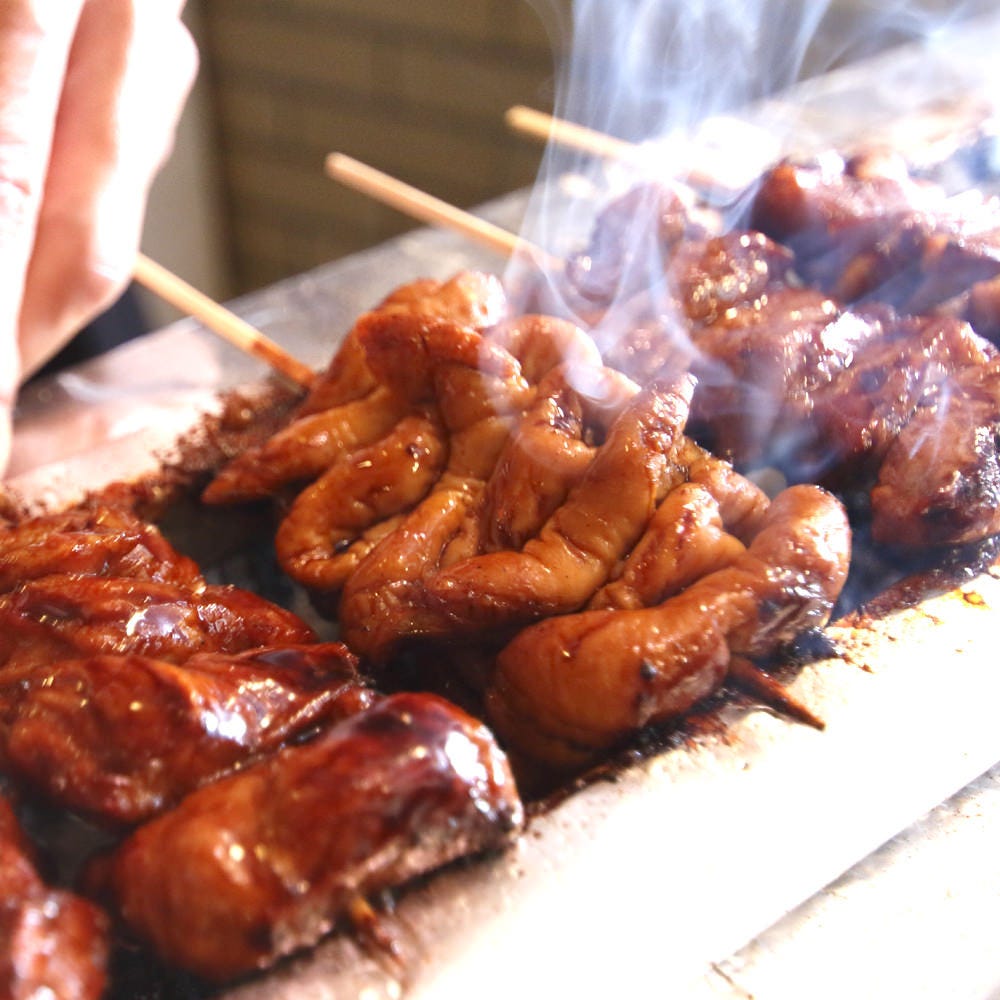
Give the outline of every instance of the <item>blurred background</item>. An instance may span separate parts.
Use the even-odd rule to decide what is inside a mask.
[[[560,41],[552,26],[565,20],[570,0],[425,0],[411,4],[385,0],[188,0],[186,18],[201,47],[202,72],[179,133],[175,154],[153,191],[144,243],[148,253],[216,298],[228,299],[378,243],[415,225],[410,220],[325,178],[323,157],[332,150],[343,151],[454,204],[467,208],[532,183],[541,158],[541,147],[506,130],[503,111],[518,102],[551,111]],[[833,0],[828,4],[803,68],[807,76],[927,31],[928,20],[961,16],[990,7],[994,1],[957,4],[945,0]],[[158,326],[174,317],[167,306],[143,299],[149,325]],[[763,0],[780,19],[787,0]],[[877,28],[858,32],[877,13]]]
[[[410,220],[324,177],[322,160],[329,151],[340,150],[465,208],[532,183],[540,157],[540,147],[510,134],[502,123],[505,109],[516,102],[552,109],[553,50],[539,14],[526,0],[427,0],[414,4],[377,0],[188,0],[186,17],[199,42],[203,62],[198,86],[182,123],[175,154],[153,191],[144,244],[147,252],[218,299],[238,295],[378,243],[415,225]]]

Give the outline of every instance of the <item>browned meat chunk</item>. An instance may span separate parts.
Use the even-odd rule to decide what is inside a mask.
[[[135,655],[108,655],[0,670],[0,765],[32,791],[36,791],[65,806],[107,823],[136,823],[162,811],[201,784],[278,749],[288,739],[321,722],[335,721],[368,707],[375,696],[361,684],[352,655],[339,643],[257,649],[240,655],[206,653],[193,655],[182,666]]]
[[[127,924],[167,959],[212,980],[224,980],[267,965],[298,948],[314,943],[334,925],[352,899],[401,883],[457,857],[502,844],[523,815],[507,763],[488,731],[456,708],[431,695],[396,695],[341,723],[311,743],[282,751],[275,757],[191,794],[173,811],[138,830],[108,859],[107,884]]]
[[[0,592],[7,591],[28,580],[55,573],[134,578],[197,588],[204,583],[194,562],[174,551],[154,526],[123,510],[101,507],[75,509],[55,514],[38,516],[8,527],[0,527]]]
[[[813,165],[781,164],[765,174],[756,193],[749,220],[749,225],[793,249],[797,268],[807,282],[831,293],[849,266],[860,255],[869,253],[904,220],[911,218],[922,198],[913,182],[903,173],[896,171],[859,176],[839,159],[833,157]]]
[[[990,364],[962,369],[943,383],[931,404],[919,408],[886,453],[872,496],[873,534],[878,541],[915,546],[962,543],[1000,532],[1000,364],[995,358]]]
[[[881,336],[871,338],[841,375],[812,394],[815,433],[805,452],[822,447],[806,465],[822,471],[825,481],[863,483],[873,477],[890,447],[920,407],[931,405],[953,374],[968,367],[981,367],[991,355],[990,345],[975,336],[966,324],[945,318],[925,320],[891,320],[882,324]]]
[[[103,993],[106,981],[107,939],[108,929],[105,915],[90,903],[67,892],[48,888],[38,875],[12,810],[6,801],[0,797],[0,996],[12,1000],[40,1000],[46,998],[81,1000],[97,1000]]]
[[[794,249],[797,269],[804,279],[846,303],[874,298],[907,314],[920,315],[942,306],[972,287],[1000,276],[1000,234],[996,203],[969,196],[950,201],[939,188],[913,182],[904,169],[872,170],[861,162],[831,163],[802,167],[784,163],[764,176],[753,206],[751,224]],[[976,327],[978,332],[989,337],[989,329]]]
[[[135,653],[180,663],[197,652],[216,651],[234,653],[260,646],[310,643],[316,639],[311,629],[295,615],[249,592],[232,587],[209,586],[195,593],[175,585],[122,578],[86,577],[55,574],[29,582],[0,598],[0,666],[43,664],[52,660],[99,654]]]
[[[800,432],[810,393],[834,380],[850,363],[858,346],[871,335],[869,325],[841,315],[834,301],[813,290],[778,287],[756,303],[732,309],[714,324],[694,332],[694,346],[698,353],[691,367],[699,381],[692,407],[692,425],[696,434],[702,434],[717,453],[741,464],[753,464],[765,459],[778,462]]]

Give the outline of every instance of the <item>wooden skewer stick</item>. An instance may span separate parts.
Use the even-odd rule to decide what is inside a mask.
[[[291,355],[254,327],[162,266],[140,252],[136,258],[133,275],[139,283],[175,307],[199,320],[209,329],[241,350],[264,362],[293,382],[305,388],[310,388],[316,375],[309,367]]]
[[[505,114],[505,122],[512,131],[545,142],[549,141],[581,152],[624,163],[641,163],[649,158],[649,153],[642,146],[519,104],[510,108]],[[682,179],[690,186],[708,191],[737,192],[744,186],[745,181],[725,177],[722,173],[693,162],[685,166]]]
[[[419,221],[444,227],[458,232],[479,243],[504,255],[511,255],[517,252],[528,253],[541,267],[558,268],[562,266],[560,261],[539,247],[500,227],[454,206],[342,153],[335,152],[326,156],[325,167],[328,176]]]
[[[825,729],[825,723],[809,707],[799,700],[786,688],[751,661],[741,656],[732,656],[729,667],[729,678],[733,681],[771,706],[808,725],[819,730]]]
[[[617,160],[627,160],[637,158],[639,148],[632,143],[522,105],[517,105],[508,109],[504,116],[506,124],[513,131],[546,142],[550,140],[558,144],[596,155]]]

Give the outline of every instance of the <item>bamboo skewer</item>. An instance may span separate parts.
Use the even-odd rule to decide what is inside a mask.
[[[517,105],[508,109],[504,116],[506,124],[512,131],[543,142],[549,142],[616,162],[655,165],[655,145],[648,148],[525,106]],[[691,187],[730,195],[739,192],[750,178],[739,179],[725,176],[723,171],[688,161],[684,168],[682,177],[678,178]]]
[[[202,322],[206,327],[239,349],[264,362],[288,379],[304,388],[310,388],[316,375],[309,367],[295,358],[257,329],[144,254],[138,253],[135,261],[133,275],[140,284],[172,305]]]
[[[550,140],[564,146],[615,160],[629,160],[637,158],[639,149],[635,144],[522,105],[517,105],[508,109],[504,117],[506,123],[512,131],[546,142]]]
[[[325,167],[328,176],[419,221],[442,226],[462,234],[480,244],[508,256],[517,252],[528,253],[541,267],[561,268],[561,261],[535,245],[513,233],[454,206],[342,153],[335,152],[326,156]]]

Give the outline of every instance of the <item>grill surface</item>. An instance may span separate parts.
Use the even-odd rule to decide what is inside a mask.
[[[978,778],[1000,759],[993,707],[1000,693],[993,639],[1000,610],[1000,574],[986,550],[980,572],[928,575],[869,615],[858,614],[830,629],[844,655],[803,667],[792,685],[828,722],[822,735],[740,701],[728,701],[712,716],[719,724],[690,728],[664,752],[637,760],[537,816],[517,850],[444,872],[403,894],[396,917],[417,954],[411,997],[499,997],[524,988],[526,970],[532,970],[531,990],[594,996],[650,989],[693,996],[741,997],[742,982],[758,996],[804,995],[794,976],[809,954],[794,948],[829,910],[824,901],[849,895],[898,860],[899,844],[919,843],[931,851],[956,829],[941,818],[961,816],[967,832],[976,803],[996,798],[997,772]],[[80,490],[151,467],[150,437],[166,450],[178,431],[212,408],[215,391],[260,377],[253,364],[185,321],[26,393],[17,415],[19,439],[46,445],[21,451],[14,488],[32,502],[71,501]],[[805,148],[843,144],[887,120],[903,135],[899,102],[925,99],[918,149],[931,151],[921,168],[957,190],[974,176],[991,184],[997,178],[997,143],[970,83],[1000,32],[998,17],[970,36],[965,54],[902,52],[809,85],[781,105],[799,109],[795,136]],[[498,268],[501,262],[445,233],[423,230],[235,303],[237,310],[309,364],[321,365],[352,318],[397,284],[421,276],[445,277],[462,267]],[[339,935],[309,954],[223,993],[229,1000],[398,995],[399,985],[351,940]],[[269,548],[250,522],[208,560],[215,577],[253,587],[301,611],[305,602],[275,570]],[[179,998],[198,994],[192,982],[125,956],[125,989],[131,997]],[[992,954],[973,950],[953,972],[972,989],[990,981]],[[518,193],[484,209],[489,218],[515,229],[528,200]],[[58,429],[85,413],[93,438],[68,451]],[[937,805],[937,813],[892,846],[874,851]],[[812,896],[866,856],[870,859],[830,893]],[[773,101],[751,116],[764,127],[783,109]],[[804,908],[745,949],[737,951],[799,903]],[[892,567],[879,563],[864,570],[881,587]],[[886,957],[894,955],[891,927],[882,926]],[[978,818],[1000,825],[996,810],[983,807]],[[888,971],[871,965],[861,983]],[[970,928],[986,910],[968,910]],[[944,131],[928,146],[927,131]],[[907,956],[918,969],[923,955]]]

